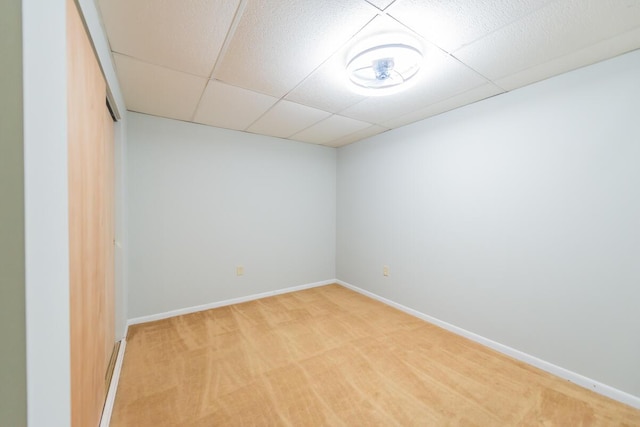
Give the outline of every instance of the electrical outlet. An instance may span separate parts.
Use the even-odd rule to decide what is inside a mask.
[[[244,274],[244,267],[242,266],[237,266],[236,269],[236,275],[239,276],[243,276]]]
[[[385,266],[387,265],[383,266],[383,275],[385,276],[389,276],[389,266]]]

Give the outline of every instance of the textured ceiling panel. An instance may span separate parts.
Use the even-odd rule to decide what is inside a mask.
[[[366,98],[354,92],[346,71],[346,64],[354,48],[358,46],[361,42],[371,37],[384,33],[407,33],[406,28],[393,19],[385,15],[378,15],[356,34],[349,42],[345,44],[298,86],[287,95],[287,99],[327,111],[337,113]],[[415,35],[417,43],[424,45],[423,40]]]
[[[585,64],[590,64],[637,49],[640,44],[640,29],[636,29],[614,37],[552,60],[526,69],[520,72],[496,80],[495,83],[506,90],[512,90],[547,78],[558,74],[579,68]]]
[[[459,94],[423,108],[418,109],[398,118],[390,120],[383,124],[389,128],[396,128],[451,110],[455,108],[475,102],[504,92],[502,89],[491,83],[486,84]]]
[[[207,82],[207,79],[145,63],[123,55],[114,54],[114,58],[120,85],[121,85],[128,110],[175,119],[190,121],[197,106],[198,102]]]
[[[209,77],[239,4],[239,0],[98,0],[112,51],[137,58],[143,61],[204,77]]]
[[[363,0],[301,0],[297,1],[283,0],[259,1],[255,0],[248,3],[233,38],[216,71],[215,78],[230,84],[278,97],[285,95],[363,27],[369,21],[374,17],[377,9]]]
[[[385,132],[390,129],[378,125],[374,125],[369,127],[333,141],[329,142],[331,143],[324,144],[333,147],[338,147],[346,145],[357,141],[366,138]]]
[[[461,0],[439,1],[409,0],[398,0],[385,11],[431,42],[449,52],[453,52],[460,47],[477,39],[509,23],[538,9],[553,0],[491,0],[477,1]]]
[[[249,132],[285,138],[287,138],[300,131],[330,116],[330,113],[288,101],[280,101],[264,115],[247,129]]]
[[[476,42],[456,52],[455,56],[492,80],[501,78],[585,48],[604,40],[629,31],[640,26],[640,0],[567,0],[549,4],[545,7],[515,23],[507,26]]]
[[[244,89],[228,85],[218,81],[210,80],[195,114],[194,121],[196,122],[229,129],[244,130],[268,110],[278,99]]]
[[[312,74],[306,80],[287,95],[286,99],[334,113],[337,113],[354,104],[366,98],[352,91],[349,86],[349,81],[344,68],[344,59],[341,54],[336,54]]]
[[[640,48],[640,0],[275,0],[98,0],[128,110],[289,139],[339,146],[519,87]],[[345,74],[346,63],[362,43],[370,43],[372,38],[382,44],[397,42],[388,35],[400,32],[413,37],[426,56],[422,74],[403,92],[381,97],[366,97],[354,91]]]
[[[386,96],[370,97],[340,113],[341,115],[376,124],[382,124],[391,120],[409,113],[427,105],[432,104],[457,94],[485,84],[486,80],[450,56],[438,50],[432,50],[426,56],[426,63],[424,67],[424,75],[419,76],[420,80],[415,85],[403,92]]]
[[[362,130],[371,126],[372,124],[340,116],[334,115],[290,137],[295,140],[318,144],[324,144],[351,134],[358,131]]]
[[[367,0],[367,1],[381,10],[384,10],[395,1],[393,0]]]

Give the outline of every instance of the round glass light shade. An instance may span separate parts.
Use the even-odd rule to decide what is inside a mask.
[[[421,66],[423,57],[420,51],[414,47],[406,44],[386,44],[367,49],[355,55],[347,64],[347,72],[350,80],[360,92],[369,95],[383,95],[404,89],[404,85],[416,75]]]

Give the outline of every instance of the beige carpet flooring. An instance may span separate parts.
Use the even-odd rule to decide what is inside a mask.
[[[178,426],[576,426],[640,426],[640,411],[601,396],[337,285],[321,287],[130,327],[124,361],[111,424],[115,427]]]

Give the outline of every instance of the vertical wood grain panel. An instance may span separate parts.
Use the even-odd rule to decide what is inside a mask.
[[[68,107],[69,203],[71,371],[72,427],[98,427],[106,394],[105,385],[105,376],[114,343],[114,296],[113,237],[114,233],[113,190],[113,124],[106,106],[106,86],[100,69],[76,6],[72,0],[67,0]]]
[[[115,228],[115,190],[114,161],[114,129],[112,117],[105,103],[102,116],[103,130],[102,135],[104,139],[104,153],[105,167],[104,184],[106,223],[104,232],[105,262],[105,343],[104,363],[105,369],[104,374],[111,378],[107,371],[110,364],[115,342]],[[105,388],[105,395],[108,390],[108,381]]]

